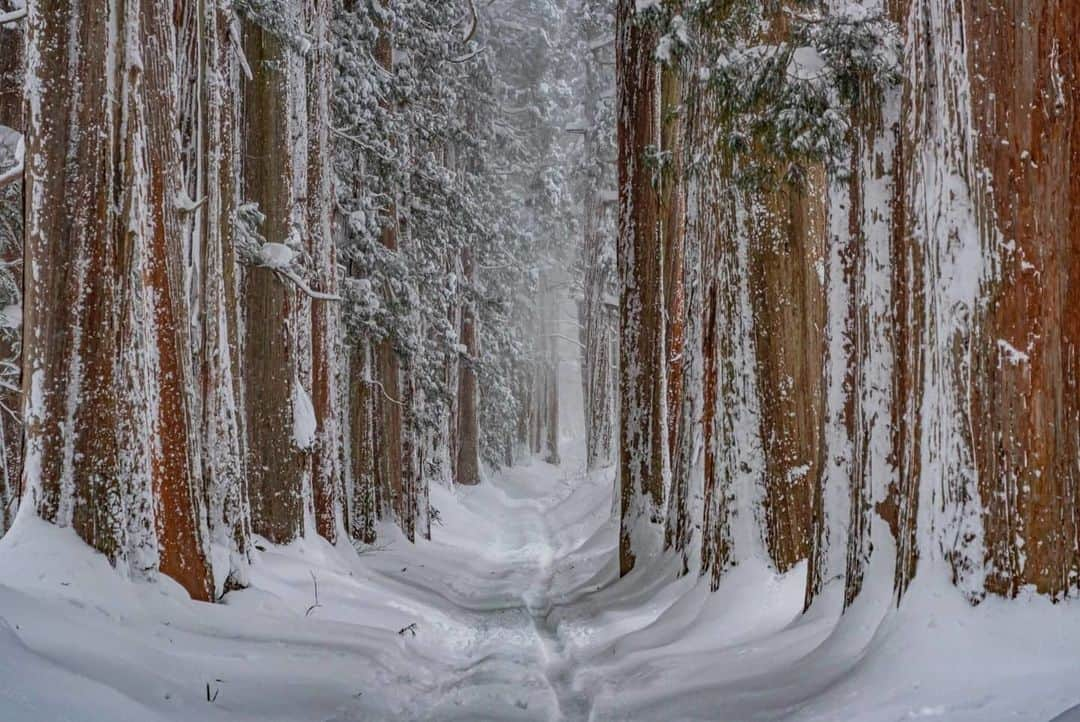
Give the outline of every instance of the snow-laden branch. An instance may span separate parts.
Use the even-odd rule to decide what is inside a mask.
[[[340,296],[334,294],[330,294],[313,290],[302,278],[291,269],[287,268],[273,268],[276,272],[293,282],[301,291],[314,300],[331,301],[335,301],[339,302],[343,300]]]
[[[26,17],[27,15],[27,7],[24,7],[13,10],[0,13],[0,26],[4,26],[13,23]]]
[[[259,266],[271,269],[294,284],[300,290],[314,300],[333,301],[342,301],[343,299],[339,296],[314,290],[290,267],[297,253],[285,243],[264,243],[258,252]]]

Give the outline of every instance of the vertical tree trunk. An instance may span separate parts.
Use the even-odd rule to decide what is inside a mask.
[[[375,543],[376,528],[382,506],[375,471],[375,408],[375,396],[379,393],[378,388],[371,380],[374,373],[372,351],[369,344],[361,341],[351,350],[350,369],[350,448],[352,489],[349,512],[349,527],[353,538],[367,544]]]
[[[375,447],[376,453],[375,473],[384,503],[389,505],[387,509],[410,539],[413,521],[412,500],[406,487],[409,478],[405,475],[405,423],[406,405],[400,360],[392,338],[384,338],[377,343],[374,350],[375,364],[375,377],[380,392],[375,400],[377,418]],[[392,199],[387,210],[387,217],[381,238],[382,245],[393,251],[399,251],[399,226],[397,200]],[[386,27],[380,27],[374,53],[375,60],[386,71],[393,72],[393,40],[391,30]]]
[[[17,512],[22,470],[23,438],[21,383],[21,329],[17,327],[0,328],[0,360],[13,364],[12,371],[2,373],[6,386],[0,392],[0,511],[0,535],[9,528]],[[22,181],[0,188],[0,255],[8,270],[0,297],[3,304],[21,308],[24,202]],[[16,28],[0,28],[0,126],[6,126],[20,133],[24,132],[24,36],[21,24]]]
[[[1080,517],[1080,264],[1080,47],[1080,4],[1065,0],[1011,1],[996,9],[975,3],[964,8],[975,152],[990,176],[988,205],[980,210],[981,242],[993,276],[982,290],[984,318],[977,319],[978,350],[971,372],[974,459],[982,505],[988,592],[1014,597],[1027,584],[1057,599],[1080,588],[1080,548],[1077,543]]]
[[[808,556],[811,531],[811,483],[818,473],[823,402],[821,380],[823,351],[824,295],[817,271],[822,260],[826,221],[824,198],[827,190],[822,169],[807,169],[805,181],[751,197],[747,225],[740,231],[749,237],[751,293],[764,465],[763,471],[765,536],[770,557],[779,571],[786,571]]]
[[[239,194],[237,179],[239,171],[237,114],[239,102],[239,71],[229,29],[234,16],[219,0],[202,0],[201,104],[205,117],[202,123],[202,184],[206,202],[202,215],[201,284],[202,338],[201,368],[202,395],[203,473],[211,508],[210,521],[213,540],[230,550],[229,568],[223,591],[246,586],[250,551],[251,517],[246,464],[243,405],[241,395],[239,325],[240,319],[238,265],[235,228]]]
[[[603,60],[597,53],[611,46],[598,42],[607,28],[591,27],[587,33],[590,52],[585,62],[586,78],[585,105],[585,156],[590,171],[583,200],[584,214],[584,298],[581,305],[582,355],[584,387],[587,469],[592,470],[612,464],[614,457],[614,435],[616,407],[616,358],[617,332],[612,300],[614,296],[614,241],[605,224],[608,195],[615,195],[609,159],[601,157],[606,146],[601,120],[599,102],[604,90]]]
[[[332,62],[328,31],[331,9],[330,0],[305,0],[306,25],[311,29],[314,46],[308,57],[307,104],[309,134],[307,204],[308,251],[314,264],[313,290],[333,294],[337,286],[336,254],[331,222],[333,190],[329,135],[329,93]],[[340,431],[338,427],[337,368],[339,327],[337,303],[317,299],[312,304],[312,402],[318,426],[312,461],[312,478],[316,531],[329,541],[335,542],[341,514],[341,490]]]
[[[296,408],[300,374],[297,319],[297,291],[269,267],[250,267],[244,277],[244,393],[249,460],[248,465],[253,530],[273,543],[288,543],[304,533],[303,485],[307,460],[296,442]],[[244,53],[254,76],[244,84],[244,193],[246,200],[257,203],[265,219],[260,231],[268,243],[295,244],[294,227],[299,215],[293,187],[294,141],[290,129],[292,88],[290,81],[288,49],[283,39],[249,22],[244,29]]]
[[[28,453],[24,479],[28,502],[42,518],[62,526],[72,526],[84,540],[133,573],[159,569],[179,581],[195,599],[210,600],[212,589],[197,494],[198,442],[192,426],[189,320],[183,282],[184,263],[175,200],[180,190],[177,100],[174,94],[176,51],[172,13],[156,3],[131,1],[90,8],[50,2],[32,4],[28,20],[31,53],[28,140],[28,215],[27,272],[24,360]],[[125,62],[112,64],[113,53]]]
[[[664,275],[663,280],[665,296],[668,424],[669,452],[674,454],[679,439],[683,386],[684,352],[686,329],[684,271],[686,220],[684,141],[685,110],[683,106],[684,92],[680,60],[672,59],[663,65],[661,72],[660,109],[661,119],[661,147],[665,164],[662,175],[660,210],[662,217],[662,238],[664,253]]]
[[[660,144],[659,73],[654,58],[658,32],[638,14],[634,0],[617,1],[616,40],[617,65],[620,208],[618,254],[620,289],[620,388],[619,471],[621,498],[620,574],[630,573],[638,559],[660,549],[668,479],[666,392],[667,385],[663,271],[664,251],[660,229],[659,200],[649,154],[654,153]]]
[[[456,455],[456,482],[465,485],[475,485],[480,483],[479,421],[477,403],[477,382],[475,365],[479,360],[479,353],[476,315],[471,300],[465,300],[461,313],[461,333],[460,340],[468,357],[464,362],[459,361],[458,373]],[[463,272],[470,283],[475,282],[475,269],[471,251],[466,247],[462,252]]]

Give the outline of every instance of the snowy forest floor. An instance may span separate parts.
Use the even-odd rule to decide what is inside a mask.
[[[153,585],[126,582],[68,531],[28,520],[0,543],[0,720],[7,722],[205,720],[357,721],[380,720],[908,720],[1049,720],[1080,702],[1080,607],[1031,599],[1012,604],[993,599],[972,610],[946,585],[918,584],[901,612],[891,612],[888,600],[865,600],[837,625],[835,617],[816,611],[801,616],[803,569],[779,578],[762,565],[744,564],[729,575],[715,594],[693,576],[672,583],[673,574],[646,568],[616,583],[613,564],[617,528],[611,520],[611,471],[586,476],[573,448],[561,468],[538,462],[511,470],[475,489],[432,489],[440,520],[432,541],[410,546],[385,526],[382,546],[359,554],[312,538],[280,549],[260,543],[250,589],[228,595],[223,605],[196,604],[168,580]]]

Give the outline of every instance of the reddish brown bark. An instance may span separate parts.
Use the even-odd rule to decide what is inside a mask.
[[[35,5],[28,40],[40,55],[32,88],[45,88],[34,101],[28,131],[30,218],[27,247],[26,301],[24,379],[39,403],[28,405],[28,438],[37,467],[26,485],[39,514],[46,520],[73,527],[82,538],[116,562],[134,552],[145,562],[145,533],[156,534],[157,566],[185,586],[194,599],[209,600],[212,592],[199,520],[188,388],[191,384],[187,305],[182,294],[183,259],[174,200],[179,187],[176,100],[173,94],[175,52],[171,14],[148,0],[135,13],[121,16],[121,28],[110,30],[106,11],[52,2]],[[108,55],[119,51],[111,42],[137,44],[123,57],[143,57],[146,64],[113,66]],[[119,97],[109,92],[107,69],[116,66]],[[138,443],[148,432],[159,442],[145,446]],[[152,509],[144,504],[143,491],[152,493]],[[131,17],[139,18],[138,28],[127,25]],[[135,427],[145,420],[150,430]]]
[[[330,119],[329,104],[330,74],[332,63],[327,44],[331,9],[329,0],[307,0],[305,7],[307,22],[314,35],[314,47],[308,56],[308,184],[306,206],[309,253],[316,267],[312,287],[315,291],[333,294],[337,287],[336,255],[330,220],[332,198],[330,145],[328,131]],[[337,423],[338,411],[335,375],[338,337],[337,306],[331,301],[315,300],[311,306],[312,328],[312,401],[317,423],[317,440],[312,456],[312,483],[316,532],[329,541],[336,542],[341,503],[340,498],[341,481],[340,442]]]
[[[821,169],[812,169],[802,184],[781,187],[755,200],[745,231],[750,236],[750,283],[761,421],[761,436],[765,457],[764,482],[765,537],[770,556],[778,569],[785,572],[808,555],[812,528],[811,489],[819,470],[820,429],[823,416],[822,361],[824,354],[824,294],[817,270],[822,261],[825,232],[825,179]]]
[[[184,291],[184,251],[181,240],[180,221],[175,200],[182,178],[176,139],[177,129],[177,99],[173,93],[176,53],[171,13],[156,0],[143,0],[141,20],[144,37],[146,108],[160,111],[146,113],[148,147],[146,152],[150,186],[147,200],[151,215],[152,230],[148,258],[154,309],[158,371],[157,442],[152,468],[161,571],[181,583],[194,598],[207,602],[213,599],[212,576],[203,550],[196,493],[200,487],[193,449],[198,443],[193,432],[194,413],[191,407],[194,378],[191,363],[190,319]]]
[[[653,181],[655,170],[647,154],[659,147],[661,120],[658,116],[659,76],[654,57],[658,31],[638,19],[634,0],[619,0],[617,7],[616,53],[617,61],[620,214],[618,252],[620,287],[620,382],[619,473],[621,496],[620,569],[622,576],[633,570],[640,550],[633,548],[631,538],[647,524],[658,539],[663,531],[666,478],[667,426],[663,423],[667,380],[664,320],[663,252],[658,194]]]
[[[662,118],[661,143],[666,165],[663,174],[660,205],[664,254],[664,279],[666,330],[665,334],[668,383],[667,402],[669,451],[673,456],[678,445],[683,389],[683,362],[686,331],[684,271],[686,216],[684,153],[684,123],[682,69],[674,60],[662,69],[660,109]]]
[[[975,442],[988,568],[987,591],[1013,597],[1026,584],[1057,598],[1077,588],[1080,560],[1077,538],[1080,507],[1080,251],[1080,77],[1080,3],[1070,0],[1010,0],[994,6],[976,3],[964,7],[979,167],[989,170],[993,203],[986,220],[1000,235],[1000,242],[984,227],[986,251],[994,254],[995,282],[986,290],[989,303],[979,329],[979,349],[974,368],[972,416],[977,419]]]

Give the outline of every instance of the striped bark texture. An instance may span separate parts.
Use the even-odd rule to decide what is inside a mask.
[[[308,460],[295,441],[294,407],[299,379],[299,320],[297,290],[269,267],[249,267],[243,279],[244,338],[243,362],[245,422],[248,438],[248,464],[253,530],[273,543],[287,543],[302,535],[304,528],[304,481]],[[265,218],[260,231],[267,242],[284,244],[292,241],[299,211],[294,192],[294,140],[290,131],[289,50],[282,39],[250,22],[244,28],[244,51],[254,76],[244,84],[244,141],[243,194],[246,201],[257,203]]]
[[[188,391],[193,386],[188,305],[183,294],[183,258],[175,199],[181,187],[175,90],[175,34],[171,12],[150,0],[80,6],[50,2],[33,4],[29,18],[31,112],[28,122],[28,219],[24,372],[29,459],[24,476],[27,499],[45,520],[73,528],[88,543],[134,574],[161,570],[179,581],[195,599],[210,600],[212,592],[197,485],[199,448]]]
[[[635,0],[618,0],[616,38],[618,106],[618,172],[620,195],[618,266],[620,289],[620,364],[619,473],[621,496],[620,571],[623,576],[632,570],[639,556],[658,551],[662,537],[668,477],[664,268],[664,251],[660,226],[660,203],[654,179],[655,163],[647,154],[659,147],[661,120],[659,116],[659,69],[654,59],[658,33],[636,8]]]

